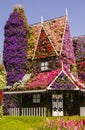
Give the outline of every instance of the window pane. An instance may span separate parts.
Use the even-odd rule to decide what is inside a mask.
[[[44,45],[45,43],[43,40],[42,44]]]
[[[46,61],[47,62],[42,62],[41,65],[41,71],[48,70],[48,62]]]
[[[45,66],[45,70],[48,70],[48,66]]]
[[[41,71],[44,71],[46,69],[43,67],[41,67]]]
[[[33,97],[33,103],[40,103],[40,94],[34,94]]]
[[[49,65],[48,64],[48,62],[45,62],[45,66]]]
[[[37,94],[37,98],[40,98],[40,94]]]
[[[37,99],[37,103],[40,103],[40,99]]]
[[[41,66],[44,66],[44,62],[43,63],[42,61]]]
[[[36,98],[36,94],[34,94],[33,97],[33,99]]]
[[[36,103],[36,99],[33,99],[33,103]]]

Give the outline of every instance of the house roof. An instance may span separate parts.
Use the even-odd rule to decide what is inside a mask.
[[[30,26],[30,34],[31,38],[29,40],[28,56],[28,58],[32,58],[33,57],[35,52],[34,52],[36,48],[36,44],[38,43],[39,37],[41,31],[42,25],[49,39],[53,45],[55,49],[57,52],[58,53],[60,52],[62,45],[64,35],[65,27],[66,20],[66,16],[63,16],[55,19],[52,19],[48,21],[46,21],[42,23],[38,23]]]
[[[55,78],[48,87],[48,89],[52,89],[63,90],[79,90],[79,88],[75,83],[73,79],[70,77],[72,76],[70,76],[63,70],[58,74],[59,75],[55,77]]]
[[[62,68],[59,68],[50,72],[44,72],[40,73],[36,76],[34,78],[30,78],[30,81],[29,79],[25,87],[27,91],[28,90],[32,90],[45,89],[49,89],[49,86],[54,86],[53,85],[54,82],[54,85],[56,80],[59,87],[60,84],[61,87],[59,88],[55,88],[59,90],[59,89],[62,90],[76,90],[83,89],[85,86],[85,84],[79,80],[79,79],[69,72],[65,72],[67,71],[60,69]],[[64,81],[67,85],[68,86],[64,87],[64,82],[62,85],[61,81],[63,81],[60,75],[62,75],[63,78],[65,78]],[[54,87],[50,87],[52,88]]]
[[[85,82],[82,80],[80,80],[76,72],[77,71],[72,72],[71,73],[65,64],[63,64],[63,69],[66,74],[67,74],[68,78],[70,78],[75,85],[80,89],[85,88]]]
[[[62,55],[62,57],[60,63],[62,60],[64,64],[64,60],[69,61],[68,64],[66,62],[66,71],[65,68],[65,64],[63,70],[62,68],[58,68],[49,72],[45,72],[39,73],[34,77],[32,78],[31,76],[30,78],[27,82],[22,89],[27,90],[35,90],[44,89],[48,88],[49,85],[57,79],[58,79],[59,75],[62,71],[62,70],[66,73],[64,73],[70,82],[72,89],[76,88],[75,87],[75,86],[79,88],[83,88],[84,85],[83,85],[81,81],[79,81],[78,77],[76,77],[69,72],[68,67],[69,64],[74,64],[75,59],[74,54],[72,41],[70,35],[69,27],[67,19],[67,16],[63,16],[55,19],[52,19],[48,21],[42,22],[44,23],[39,23],[29,26],[29,37],[28,44],[29,42],[28,49],[28,59],[32,59],[37,58],[39,57],[34,56],[36,55],[36,50],[38,50],[39,52],[38,45],[39,41],[41,36],[41,34],[43,31],[43,29],[45,33],[44,33],[47,37],[51,46],[49,47],[52,47],[52,51],[56,52],[57,53],[53,53],[52,56],[58,55]],[[76,46],[76,53],[79,48]],[[41,58],[42,58],[42,56],[41,54],[39,58]],[[79,43],[75,45],[79,45],[81,44]],[[73,39],[74,41],[76,40],[74,39]],[[49,52],[48,55],[50,54]],[[76,55],[77,57],[77,52]],[[13,90],[15,89],[14,87]]]
[[[30,79],[26,85],[26,89],[28,90],[35,89],[44,89],[48,87],[48,86],[54,79],[59,73],[61,70],[61,68],[59,68],[50,72],[44,72],[40,73],[36,76],[35,77]]]

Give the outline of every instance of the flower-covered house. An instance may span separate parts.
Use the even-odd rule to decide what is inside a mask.
[[[7,73],[6,77],[7,83],[4,90],[4,114],[15,115],[42,116],[46,116],[50,115],[53,116],[76,115],[85,115],[84,110],[85,112],[85,50],[85,40],[81,42],[77,38],[71,38],[70,30],[67,12],[65,16],[59,17],[51,20],[43,21],[43,19],[41,16],[41,22],[32,25],[28,25],[27,20],[25,16],[24,9],[21,5],[16,5],[5,26],[5,37],[4,44],[3,57],[5,68]],[[81,45],[82,52],[79,50]],[[84,60],[81,60],[81,56],[82,58]]]

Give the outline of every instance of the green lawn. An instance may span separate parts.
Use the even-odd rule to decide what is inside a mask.
[[[48,117],[13,117],[5,116],[1,119],[0,120],[0,130],[37,130],[35,129],[41,125],[43,125],[43,123],[46,119]],[[70,117],[70,118],[75,120],[78,119],[82,118],[85,119],[85,117]],[[49,117],[51,119],[54,117]],[[66,118],[67,120],[67,117],[63,117]],[[55,116],[56,120],[58,117],[56,118]]]
[[[0,119],[0,130],[35,130],[35,127],[39,126],[44,120],[46,118],[36,117],[7,117],[9,116],[5,117],[7,116],[3,117],[4,118]]]

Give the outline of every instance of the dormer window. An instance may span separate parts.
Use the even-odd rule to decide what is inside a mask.
[[[46,61],[47,62],[42,62],[41,65],[41,71],[45,71],[48,70],[48,62]]]

